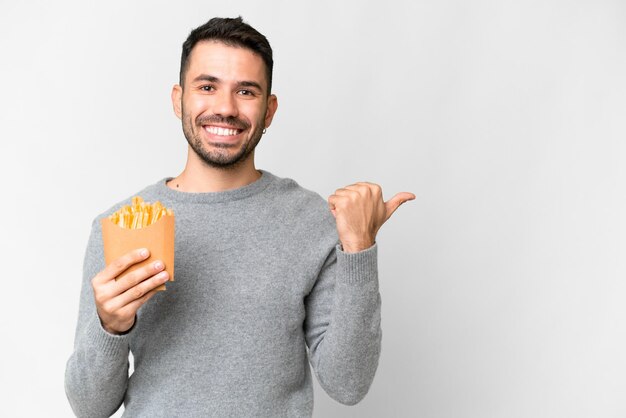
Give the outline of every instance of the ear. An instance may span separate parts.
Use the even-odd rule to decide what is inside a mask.
[[[171,98],[174,112],[179,119],[182,119],[182,98],[183,88],[177,84],[172,87]]]
[[[278,102],[277,97],[273,94],[271,94],[268,98],[267,109],[265,117],[265,123],[264,127],[267,128],[271,125],[274,115],[278,107]]]

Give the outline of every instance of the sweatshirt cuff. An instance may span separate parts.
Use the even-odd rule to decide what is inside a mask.
[[[85,334],[86,342],[93,347],[104,356],[112,357],[128,355],[129,347],[129,334],[115,335],[108,332],[103,328],[97,313],[94,313],[90,322],[87,327]]]
[[[340,244],[336,246],[337,260],[340,273],[340,277],[344,278],[344,281],[348,283],[362,283],[377,280],[378,273],[377,260],[377,244],[375,243],[372,247],[356,253],[348,253],[344,252]]]

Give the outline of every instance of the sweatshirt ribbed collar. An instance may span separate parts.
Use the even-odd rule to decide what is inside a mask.
[[[266,189],[277,177],[268,172],[260,169],[261,177],[254,182],[240,188],[218,192],[194,193],[177,191],[168,187],[166,184],[173,177],[167,177],[159,181],[156,185],[156,190],[160,196],[164,196],[164,199],[182,203],[221,203],[243,199],[259,193]]]

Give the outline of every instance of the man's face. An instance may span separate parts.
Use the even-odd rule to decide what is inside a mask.
[[[268,97],[264,62],[261,57],[247,49],[229,46],[219,42],[203,41],[195,45],[189,57],[187,72],[184,76],[184,87],[174,86],[172,96],[175,112],[182,122],[184,134],[189,144],[197,156],[208,165],[222,168],[235,167],[238,163],[246,160],[254,150],[261,138],[263,129],[270,126],[278,102],[273,94]]]

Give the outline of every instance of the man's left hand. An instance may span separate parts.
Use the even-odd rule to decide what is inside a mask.
[[[415,199],[415,195],[407,192],[400,192],[386,202],[383,200],[381,187],[375,183],[361,182],[339,189],[328,198],[329,207],[336,221],[339,239],[345,252],[358,252],[371,247],[375,242],[376,235],[381,226],[387,221],[399,206],[407,201]]]

